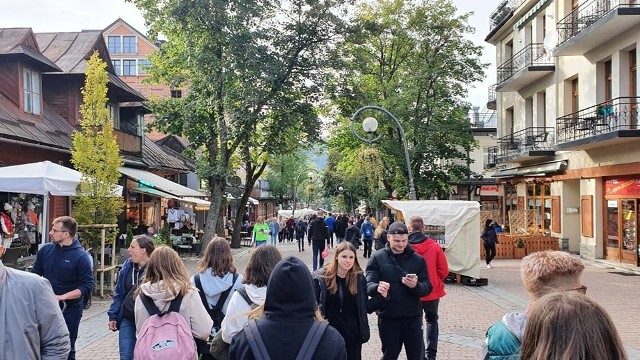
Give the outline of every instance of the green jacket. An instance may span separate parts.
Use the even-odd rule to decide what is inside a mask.
[[[255,241],[258,242],[263,242],[268,240],[269,236],[269,225],[265,223],[258,223],[254,225],[253,232],[255,235]]]

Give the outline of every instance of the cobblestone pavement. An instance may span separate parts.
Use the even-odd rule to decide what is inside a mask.
[[[478,287],[446,284],[447,296],[440,301],[440,331],[438,359],[479,359],[486,329],[509,311],[523,311],[528,304],[527,294],[522,285],[519,275],[520,260],[494,260],[495,265],[494,269],[481,269],[481,276],[489,279],[489,285]],[[618,270],[603,262],[585,262],[586,266],[583,282],[588,288],[587,294],[604,306],[613,319],[625,345],[630,359],[640,360],[640,313],[635,308],[640,302],[640,276],[636,273]],[[111,302],[94,298],[92,307],[84,313],[76,346],[78,359],[118,359],[118,334],[107,329],[107,310]],[[381,359],[380,341],[378,336],[376,315],[372,314],[368,317],[371,329],[371,340],[363,346],[363,359]],[[287,243],[278,245],[284,256],[295,255],[311,265],[311,249],[305,245],[306,251],[299,253],[296,244]],[[250,249],[234,249],[234,262],[239,271],[244,271]],[[184,260],[190,273],[194,273],[197,266],[197,258],[189,258]],[[363,268],[367,265],[360,252],[359,261]]]

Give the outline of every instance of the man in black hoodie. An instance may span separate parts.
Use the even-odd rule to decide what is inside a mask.
[[[313,270],[315,271],[318,267],[322,267],[324,263],[324,259],[322,257],[322,251],[324,250],[325,246],[329,244],[329,234],[328,227],[323,217],[324,212],[322,210],[318,210],[316,214],[316,218],[310,222],[308,232],[308,238],[312,243]]]
[[[320,321],[317,316],[317,305],[314,294],[312,278],[307,266],[298,258],[291,256],[280,261],[274,268],[269,278],[264,306],[264,317],[257,320],[257,326],[265,345],[267,351],[271,359],[295,359],[309,330],[315,321]],[[313,357],[309,360],[323,360],[327,359],[346,360],[346,353],[344,340],[338,331],[329,325],[322,335]],[[246,324],[245,329],[234,336],[230,348],[229,355],[230,359],[252,360],[258,358],[252,351],[247,338]]]
[[[387,236],[388,242],[384,248],[374,253],[369,259],[366,269],[367,291],[370,296],[376,296],[378,285],[381,281],[389,282],[388,299],[385,308],[377,311],[379,333],[382,344],[383,360],[397,359],[404,343],[407,360],[423,360],[425,353],[423,338],[422,319],[422,305],[419,297],[428,295],[432,288],[428,276],[425,260],[408,245],[408,229],[402,222],[395,222],[389,227]]]

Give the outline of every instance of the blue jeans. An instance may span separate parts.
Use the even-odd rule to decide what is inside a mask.
[[[273,233],[270,235],[271,239],[271,245],[275,245],[277,244],[278,234],[279,233]]]
[[[320,267],[322,267],[324,263],[324,259],[322,257],[322,251],[324,250],[325,246],[324,240],[322,243],[321,243],[314,240],[312,242],[312,258],[313,268],[314,272],[318,267],[318,263]]]
[[[83,298],[80,298],[69,301],[66,305],[63,312],[63,316],[69,332],[71,350],[68,357],[68,360],[75,360],[75,343],[77,338],[79,325],[82,315],[84,308],[84,303]],[[71,301],[72,305],[68,305]]]
[[[135,323],[124,318],[120,324],[119,331],[119,342],[120,360],[133,360],[134,349],[136,342],[136,328]]]
[[[422,305],[425,316],[426,322],[426,353],[427,359],[435,359],[436,357],[439,331],[438,320],[439,319],[438,315],[439,299],[428,301],[423,301]]]

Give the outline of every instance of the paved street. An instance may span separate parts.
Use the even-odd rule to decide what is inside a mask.
[[[494,260],[495,268],[490,270],[482,269],[481,274],[489,279],[489,286],[476,287],[448,284],[446,290],[448,295],[440,301],[440,337],[438,359],[478,359],[484,339],[484,333],[488,326],[500,319],[506,311],[521,311],[529,304],[519,276],[520,260]],[[629,359],[640,359],[640,313],[635,309],[640,302],[640,278],[639,274],[618,270],[605,263],[585,262],[586,266],[583,282],[588,288],[587,294],[605,307],[612,317],[627,348]],[[80,328],[80,333],[77,343],[78,359],[118,359],[118,336],[107,329],[107,319],[106,310],[111,302],[94,299],[93,305],[84,315]],[[370,314],[371,339],[363,348],[363,359],[379,359],[381,355],[376,316]],[[311,264],[311,253],[309,249],[302,253],[297,252],[297,245],[285,244],[278,246],[285,256],[294,255],[302,258],[307,264]],[[247,248],[234,250],[235,265],[243,272],[248,258]],[[191,273],[195,270],[197,261],[193,258],[185,261]],[[364,268],[366,259],[359,257]]]

